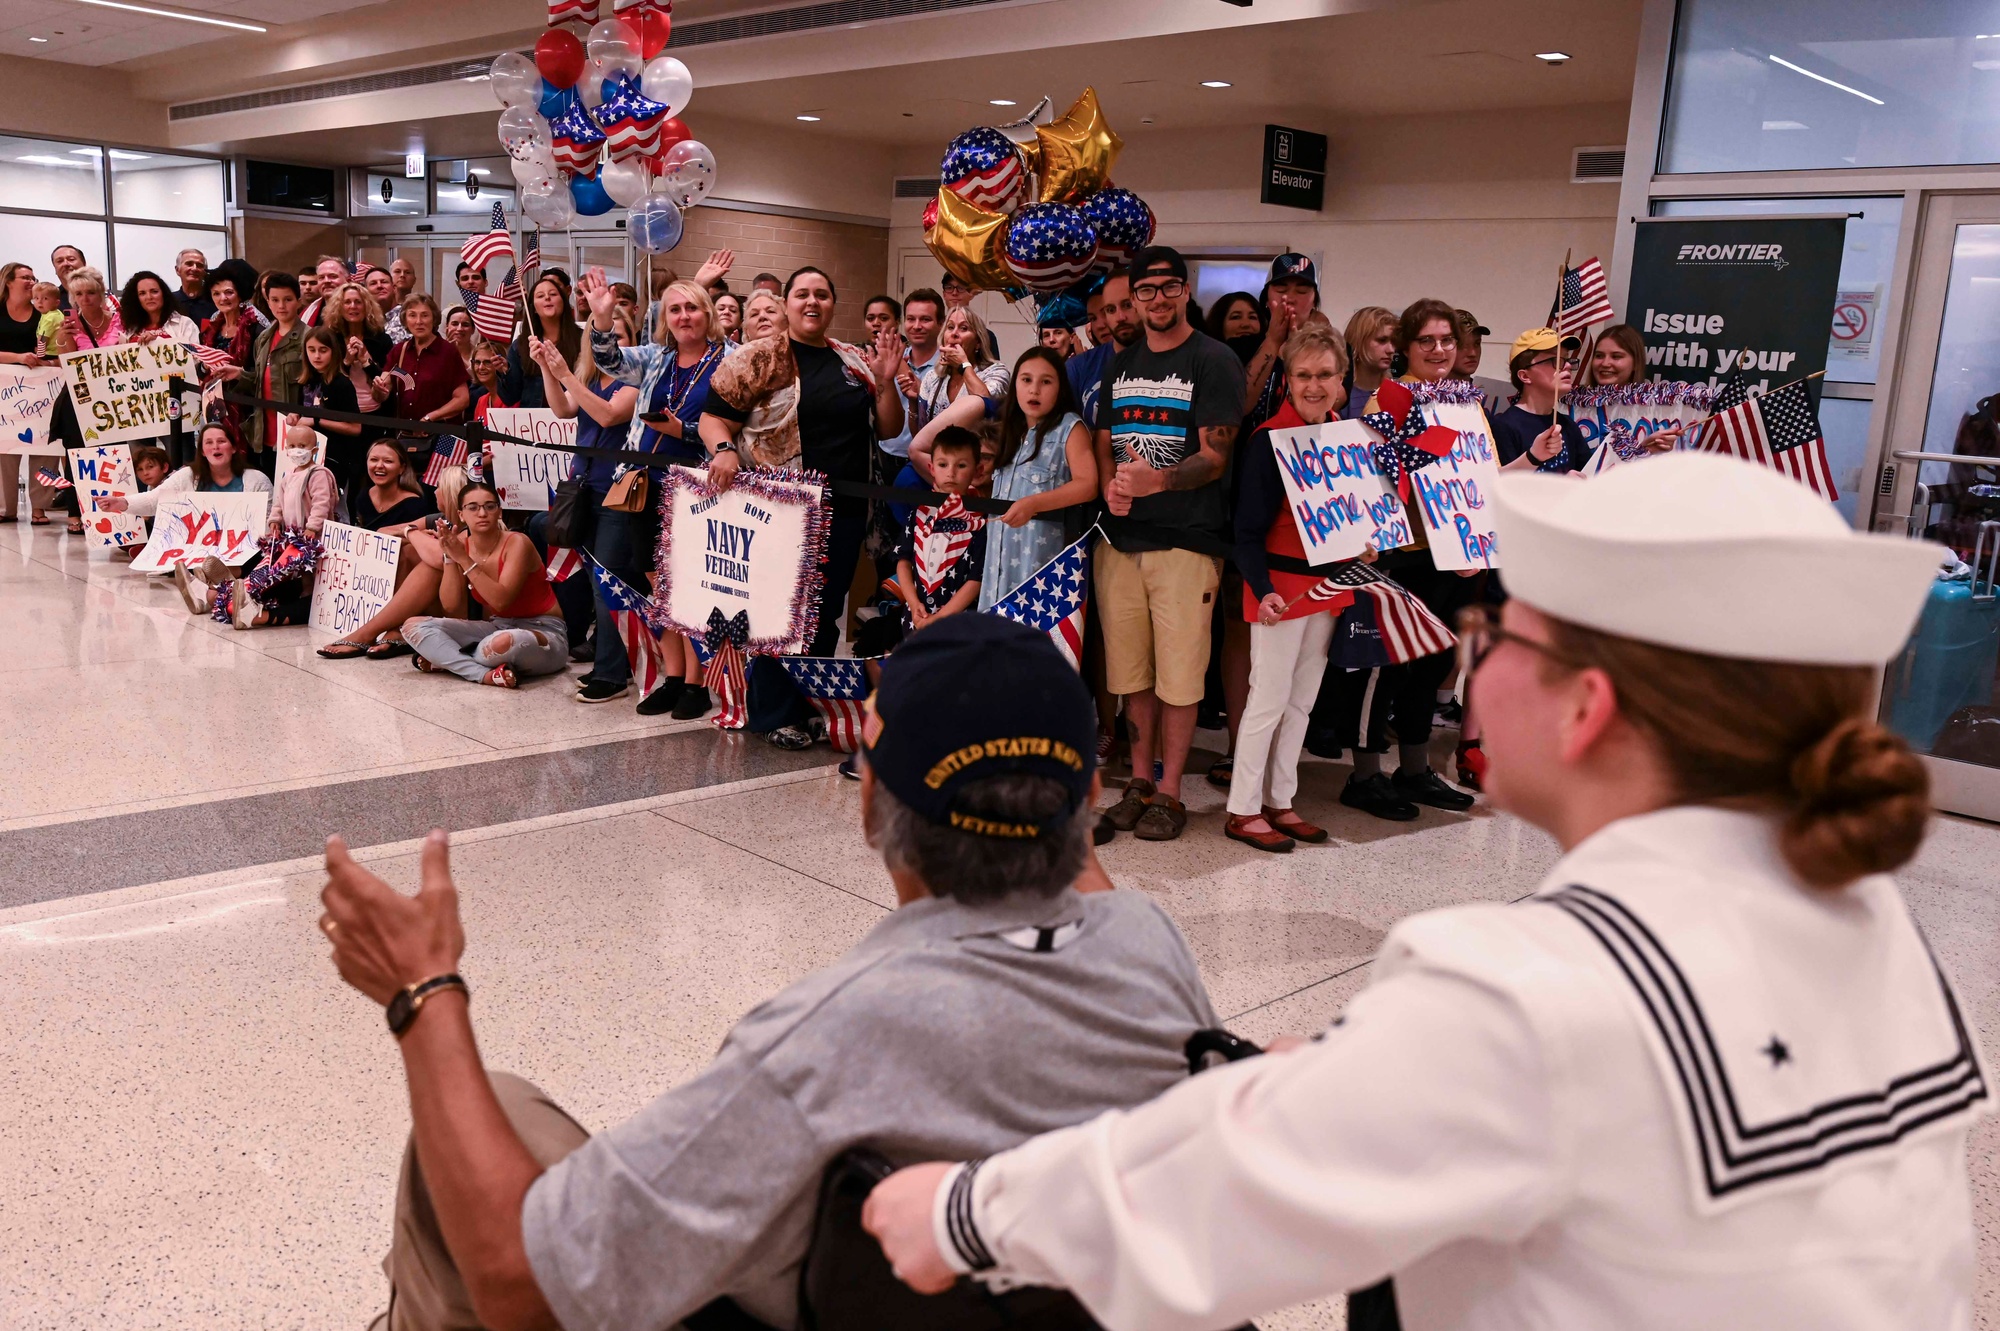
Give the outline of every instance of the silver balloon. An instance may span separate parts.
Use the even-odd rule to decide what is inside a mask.
[[[532,61],[518,52],[508,51],[496,58],[491,68],[489,78],[491,87],[495,95],[504,106],[536,106],[540,100],[542,82],[541,75]]]
[[[665,104],[668,108],[667,114],[670,118],[679,116],[690,104],[694,88],[694,81],[690,72],[683,62],[674,57],[662,55],[645,65],[641,89],[649,99]]]
[[[519,195],[522,212],[539,227],[554,230],[567,228],[574,222],[576,215],[574,203],[569,190],[559,180],[537,182],[522,188]]]
[[[698,140],[687,140],[670,149],[662,160],[661,190],[683,210],[697,205],[712,192],[717,178],[717,163],[712,151]]]
[[[532,106],[514,105],[507,108],[500,114],[498,128],[500,140],[510,157],[518,160],[549,153],[551,146],[549,124]]]

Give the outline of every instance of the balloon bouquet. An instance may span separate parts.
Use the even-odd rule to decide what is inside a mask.
[[[940,196],[927,207],[923,221],[927,246],[947,271],[975,290],[999,290],[1017,302],[1034,293],[1049,307],[1067,295],[1079,308],[1083,297],[1152,240],[1157,226],[1153,212],[1134,192],[1110,185],[1110,173],[1123,144],[1105,120],[1094,88],[1089,88],[1061,118],[1051,118],[1048,98],[1027,117],[1006,126],[971,128],[950,141],[942,163]]]
[[[691,101],[692,73],[679,59],[663,54],[671,34],[671,0],[548,0],[548,30],[537,40],[533,61],[515,51],[500,55],[491,67],[491,85],[504,107],[497,126],[519,189],[520,211],[540,228],[566,229],[578,215],[599,216],[620,205],[629,210],[627,231],[636,249],[645,255],[669,252],[682,240],[684,211],[701,202],[715,186],[716,158],[679,117]]]

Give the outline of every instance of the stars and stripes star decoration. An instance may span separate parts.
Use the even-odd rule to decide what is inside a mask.
[[[1045,633],[1073,667],[1080,669],[1089,580],[1089,550],[1094,534],[1085,534],[991,607],[988,612]]]
[[[550,123],[551,150],[558,167],[575,174],[588,175],[595,170],[607,135],[579,100]]]
[[[1352,638],[1379,637],[1380,665],[1404,664],[1454,648],[1457,636],[1422,601],[1394,581],[1357,561],[1336,570],[1306,592],[1305,599],[1328,602],[1331,610],[1346,610],[1341,630]],[[1352,668],[1360,663],[1350,646],[1343,644],[1343,662]]]
[[[646,599],[614,574],[593,561],[591,569],[598,593],[627,652],[633,682],[642,700],[660,686],[666,676],[663,653],[659,642],[643,617]]]
[[[1574,268],[1565,268],[1555,308],[1551,316],[1550,326],[1563,336],[1581,335],[1591,324],[1611,320],[1615,312],[1608,298],[1608,283],[1598,258],[1591,258]]]
[[[944,187],[974,206],[989,211],[1010,213],[1029,198],[1029,180],[1026,166],[1016,145],[997,129],[982,127],[965,131],[950,142],[942,162],[940,174]]]
[[[1776,470],[1803,484],[1831,503],[1838,498],[1820,426],[1805,380],[1801,380],[1764,394],[1752,397],[1714,416],[1702,439],[1701,450],[1735,457]]]
[[[1068,204],[1040,203],[1021,208],[1008,223],[1004,248],[1007,265],[1027,289],[1039,293],[1057,292],[1073,285],[1089,274],[1097,260],[1099,242],[1096,228],[1081,209]]]
[[[1409,387],[1395,380],[1386,378],[1375,391],[1379,410],[1363,415],[1362,422],[1383,440],[1373,448],[1378,471],[1394,481],[1400,498],[1407,503],[1410,496],[1409,473],[1427,467],[1450,453],[1457,441],[1458,432],[1426,421]]]
[[[703,682],[719,708],[712,722],[718,729],[741,730],[745,723],[747,708],[747,688],[745,650],[749,634],[749,619],[747,610],[725,618],[720,608],[712,608],[706,630],[692,639],[703,668]]]
[[[595,119],[604,136],[611,157],[616,160],[657,155],[661,148],[663,127],[667,117],[667,106],[644,95],[638,79],[627,74],[615,81],[614,89],[595,111]]]
[[[1156,231],[1156,219],[1150,207],[1132,191],[1108,186],[1084,201],[1079,207],[1084,217],[1096,230],[1098,245],[1093,271],[1106,274],[1128,265],[1139,250],[1151,243]]]
[[[482,271],[491,263],[502,258],[511,260],[514,253],[511,234],[508,229],[503,204],[496,202],[492,208],[488,230],[467,239],[461,247],[461,258],[474,269]]]
[[[871,692],[864,661],[847,658],[774,657],[825,721],[829,742],[837,751],[851,753],[859,747],[865,716],[865,704]]]

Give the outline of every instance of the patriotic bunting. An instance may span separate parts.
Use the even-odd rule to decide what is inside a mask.
[[[593,562],[591,568],[598,592],[610,614],[614,626],[627,652],[634,684],[642,700],[659,687],[666,677],[663,653],[659,642],[640,614],[646,600],[615,575]]]
[[[693,640],[704,670],[703,681],[719,709],[712,723],[721,730],[741,730],[745,724],[747,712],[747,687],[745,649],[749,635],[748,611],[742,611],[726,619],[719,608],[711,608],[707,629]]]
[[[775,657],[826,722],[829,741],[837,751],[849,753],[858,750],[865,716],[865,704],[871,690],[863,661],[849,658]]]

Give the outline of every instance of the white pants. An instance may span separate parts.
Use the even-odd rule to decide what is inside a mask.
[[[1337,616],[1323,612],[1269,626],[1251,624],[1251,662],[1248,701],[1238,734],[1228,805],[1230,815],[1254,816],[1267,806],[1278,811],[1290,808],[1298,786],[1298,762],[1309,719],[1327,663],[1328,648]]]

